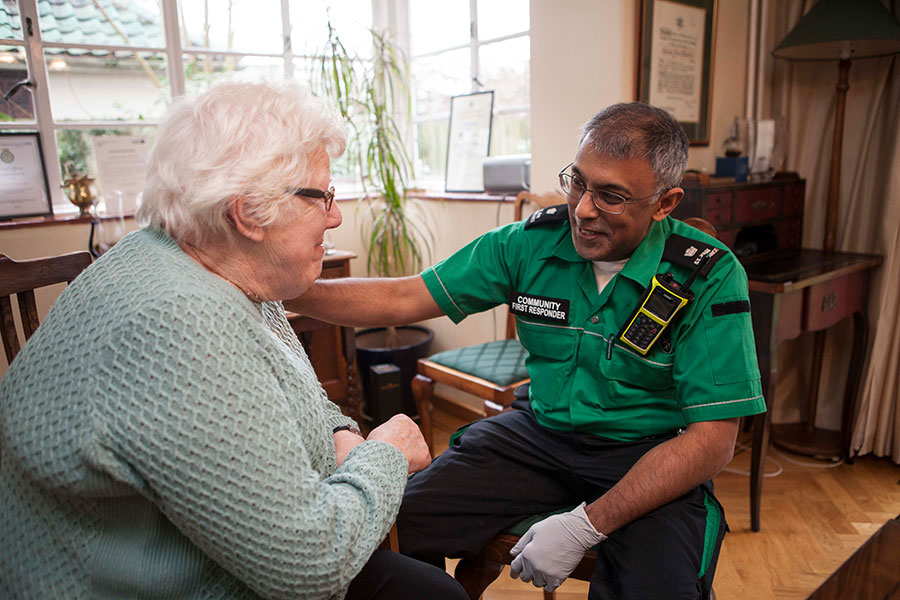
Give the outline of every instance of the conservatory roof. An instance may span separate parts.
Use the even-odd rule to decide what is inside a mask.
[[[38,0],[39,23],[44,44],[63,43],[147,47],[163,47],[165,43],[160,15],[144,10],[135,3],[121,0]],[[0,0],[0,39],[22,39],[21,21],[16,0]],[[64,50],[47,48],[47,53],[65,53],[71,55],[82,55],[86,54],[105,55],[107,52],[68,48]]]

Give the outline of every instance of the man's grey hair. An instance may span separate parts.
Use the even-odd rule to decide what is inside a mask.
[[[666,111],[642,102],[612,104],[589,119],[582,128],[580,145],[587,145],[593,152],[619,160],[642,159],[648,162],[655,177],[658,193],[680,185],[687,164],[689,141],[684,131],[677,121]]]

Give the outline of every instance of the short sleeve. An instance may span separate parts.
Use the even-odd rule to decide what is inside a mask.
[[[699,295],[692,319],[676,344],[674,370],[678,402],[686,422],[726,419],[757,414],[765,411],[753,332],[746,275],[737,260],[730,260],[710,274],[710,280]]]
[[[515,251],[516,238],[522,232],[522,223],[515,223],[490,231],[462,248],[448,258],[425,270],[421,274],[428,289],[437,304],[456,324],[469,315],[484,311],[505,302],[511,285],[511,275],[510,258],[518,255]]]

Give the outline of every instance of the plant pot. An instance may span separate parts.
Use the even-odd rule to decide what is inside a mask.
[[[400,370],[400,407],[405,414],[415,418],[417,413],[410,385],[417,371],[417,360],[429,356],[429,350],[434,334],[432,330],[418,325],[408,325],[394,328],[373,328],[362,330],[356,333],[357,360],[362,381],[365,401],[370,416],[382,412],[373,409],[379,401],[378,395],[370,383],[370,367],[374,365],[387,364],[396,365]],[[389,341],[390,329],[396,330],[397,338]],[[387,419],[374,419],[376,425]]]

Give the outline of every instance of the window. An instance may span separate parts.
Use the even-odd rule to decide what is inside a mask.
[[[40,132],[55,212],[72,212],[59,187],[66,172],[97,173],[89,140],[96,135],[142,135],[152,140],[159,119],[174,96],[198,93],[219,79],[268,80],[292,77],[307,81],[314,55],[327,35],[326,21],[330,17],[348,46],[364,41],[366,28],[371,24],[371,0],[205,0],[0,0],[0,130]]]
[[[443,189],[449,125],[450,98],[455,95],[490,90],[495,92],[490,155],[525,154],[530,153],[529,108],[530,40],[529,0],[445,0],[439,3],[428,0],[407,0],[412,74],[414,88],[417,171],[420,186]]]
[[[416,146],[418,185],[442,189],[451,96],[488,89],[495,90],[492,155],[530,152],[528,124],[529,0],[448,0],[438,3],[425,0],[101,0],[0,0],[0,130],[40,132],[55,212],[73,212],[60,188],[67,169],[97,175],[90,140],[95,135],[142,135],[152,140],[159,118],[174,97],[199,92],[219,79],[266,80],[290,77],[309,82],[315,69],[315,56],[326,40],[329,18],[346,46],[363,58],[371,54],[368,27],[396,30],[398,46],[411,50],[411,72],[415,106],[413,142]]]

